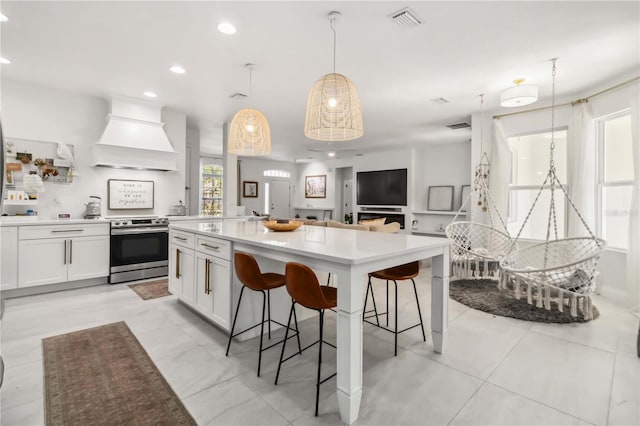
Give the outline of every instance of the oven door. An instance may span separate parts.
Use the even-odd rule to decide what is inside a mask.
[[[160,268],[167,269],[168,261],[168,230],[165,228],[159,229],[149,228],[113,229],[111,233],[110,243],[110,270],[113,283],[114,281],[114,275],[122,272],[148,270]],[[123,276],[130,277],[134,275],[127,274]]]

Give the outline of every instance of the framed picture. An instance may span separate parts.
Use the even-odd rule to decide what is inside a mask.
[[[461,208],[469,196],[471,187],[469,186],[471,185],[462,185],[461,190],[461,199],[460,204]],[[467,208],[465,205],[464,209],[460,210],[465,213]]]
[[[150,209],[154,207],[154,181],[125,180],[115,179],[108,179],[108,209]]]
[[[243,197],[248,198],[254,198],[258,197],[258,182],[252,181],[243,181]]]
[[[305,198],[326,198],[326,175],[318,175],[314,176],[305,176]]]
[[[454,186],[428,186],[427,210],[436,211],[453,211],[453,200]]]

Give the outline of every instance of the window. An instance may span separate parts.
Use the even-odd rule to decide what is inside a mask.
[[[631,196],[634,178],[631,127],[631,117],[629,112],[625,111],[605,118],[598,121],[598,196],[599,201],[598,216],[598,234],[606,240],[608,248],[628,249],[628,233],[631,203]]]
[[[200,170],[201,181],[200,190],[201,197],[200,204],[200,214],[205,215],[222,216],[223,208],[223,168],[220,160],[211,158],[202,158]]]
[[[521,229],[523,223],[529,212],[549,169],[549,147],[551,140],[551,132],[545,132],[508,138],[508,142],[512,152],[512,159],[511,182],[509,194],[509,214],[507,227],[510,234],[515,237]],[[545,240],[546,236],[551,194],[550,188],[547,184],[543,190],[519,238]],[[555,147],[554,154],[554,162],[557,176],[561,183],[565,186],[567,173],[566,167],[567,139],[567,130],[559,130],[554,132]],[[565,237],[566,207],[564,194],[561,189],[556,186],[554,190],[554,198],[556,213],[558,238]],[[553,224],[550,238],[555,238]]]
[[[290,172],[285,170],[280,170],[274,169],[272,170],[265,170],[262,174],[266,177],[273,177],[290,178]]]

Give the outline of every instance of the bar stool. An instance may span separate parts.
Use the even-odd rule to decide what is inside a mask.
[[[260,339],[259,354],[257,376],[260,377],[262,352],[275,346],[283,342],[280,340],[263,349],[263,339],[265,319],[265,306],[267,310],[268,338],[271,339],[271,323],[273,322],[284,327],[286,326],[275,320],[271,320],[270,297],[270,290],[285,286],[285,279],[284,275],[275,273],[261,273],[256,260],[252,255],[238,251],[234,255],[234,265],[236,274],[241,283],[243,284],[234,317],[226,351],[226,356],[228,356],[231,344],[233,338],[248,331],[260,326]],[[262,293],[263,297],[262,312],[262,318],[261,322],[242,331],[234,334],[235,327],[243,295],[245,288]],[[295,328],[295,334],[289,337],[296,336],[298,341],[298,347],[301,354],[300,341],[297,322],[297,318],[294,311]],[[287,331],[284,339],[288,338],[289,324],[287,324]]]
[[[318,416],[319,394],[319,389],[321,384],[334,377],[336,373],[321,380],[322,348],[323,343],[335,348],[336,346],[323,340],[324,310],[337,307],[337,290],[335,287],[323,286],[319,284],[317,277],[313,271],[308,267],[302,264],[292,262],[286,264],[285,271],[285,282],[287,290],[292,298],[292,303],[276,376],[275,383],[277,386],[282,363],[296,355],[295,353],[283,360],[287,339],[287,335],[292,316],[295,316],[295,305],[299,304],[309,309],[315,310],[319,312],[319,339],[301,350],[304,351],[317,343],[319,344],[318,355],[318,363],[316,383],[315,416]]]
[[[417,291],[414,279],[419,273],[419,261],[406,264],[385,269],[368,274],[368,283],[363,312],[363,321],[394,333],[394,356],[397,356],[397,342],[398,334],[416,327],[420,326],[422,331],[423,338],[424,342],[426,339]],[[408,280],[412,280],[420,322],[402,330],[398,331],[398,296],[397,281]],[[386,280],[386,312],[382,313],[378,313],[371,280],[371,277]],[[389,281],[393,281],[395,290],[395,311],[394,316],[395,322],[393,330],[388,328],[389,314]],[[366,311],[369,292],[371,295],[374,309]],[[380,325],[379,318],[380,315],[386,315],[386,327]],[[376,320],[375,324],[367,319],[375,316]],[[374,311],[374,315],[366,315]]]

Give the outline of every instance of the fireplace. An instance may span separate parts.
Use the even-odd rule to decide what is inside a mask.
[[[390,213],[378,212],[358,212],[358,218],[357,216],[358,221],[363,220],[368,220],[382,218],[386,218],[385,224],[386,223],[398,222],[401,226],[401,230],[405,228],[405,215],[403,214]]]

